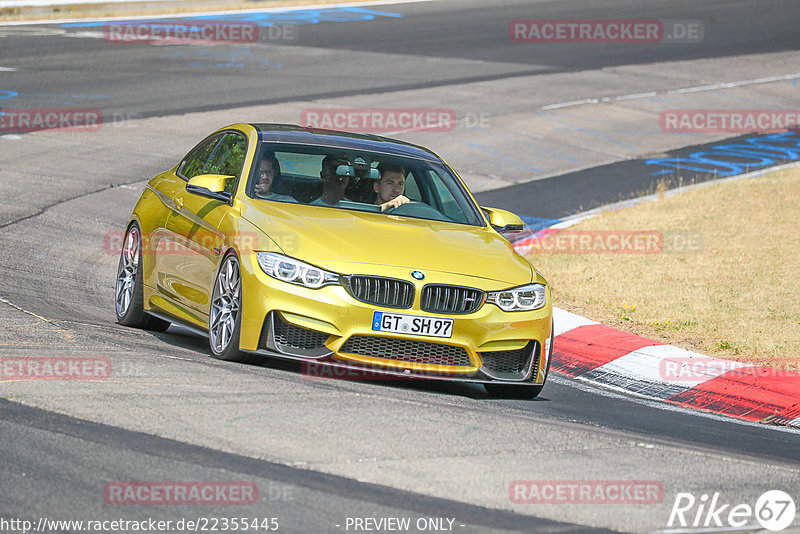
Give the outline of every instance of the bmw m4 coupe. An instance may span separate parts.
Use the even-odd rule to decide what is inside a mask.
[[[242,362],[256,355],[289,359],[341,369],[367,371],[381,377],[481,382],[491,395],[531,398],[539,395],[547,378],[553,347],[551,290],[542,275],[509,244],[507,234],[523,230],[520,217],[500,209],[480,207],[454,170],[431,150],[389,138],[276,124],[233,124],[210,134],[172,168],[154,177],[146,185],[126,227],[116,281],[115,304],[119,324],[164,332],[172,322],[207,336],[213,357]]]

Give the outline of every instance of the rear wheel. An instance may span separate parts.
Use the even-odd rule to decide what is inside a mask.
[[[166,331],[170,323],[147,314],[143,307],[142,244],[141,232],[138,225],[133,223],[126,233],[119,261],[115,292],[115,303],[117,322],[121,325],[161,332]]]
[[[239,339],[241,320],[241,273],[238,259],[235,254],[229,254],[223,261],[217,274],[214,286],[209,316],[209,340],[211,351],[214,357],[222,360],[242,362],[248,359],[246,354],[239,350]]]

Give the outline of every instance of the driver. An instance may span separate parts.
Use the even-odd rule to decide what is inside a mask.
[[[405,178],[405,173],[403,168],[399,165],[392,163],[381,162],[377,167],[381,177],[374,182],[373,188],[377,196],[375,204],[381,206],[381,211],[396,208],[403,204],[409,203],[410,199],[404,196]]]

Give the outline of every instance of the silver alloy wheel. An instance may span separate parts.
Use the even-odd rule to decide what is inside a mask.
[[[121,259],[118,271],[116,287],[116,295],[115,299],[117,316],[120,318],[126,314],[131,303],[134,297],[135,280],[138,273],[140,252],[139,250],[140,246],[139,232],[137,227],[133,225],[127,233],[121,253]]]
[[[236,256],[232,255],[225,258],[217,276],[213,292],[209,320],[210,345],[216,353],[221,353],[226,350],[235,330],[240,309],[241,281],[239,266]]]

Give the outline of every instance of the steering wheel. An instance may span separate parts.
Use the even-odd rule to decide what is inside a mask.
[[[417,201],[411,201],[394,208],[390,208],[385,211],[385,213],[393,215],[401,215],[438,220],[443,221],[447,221],[448,219],[436,209],[425,203]]]

